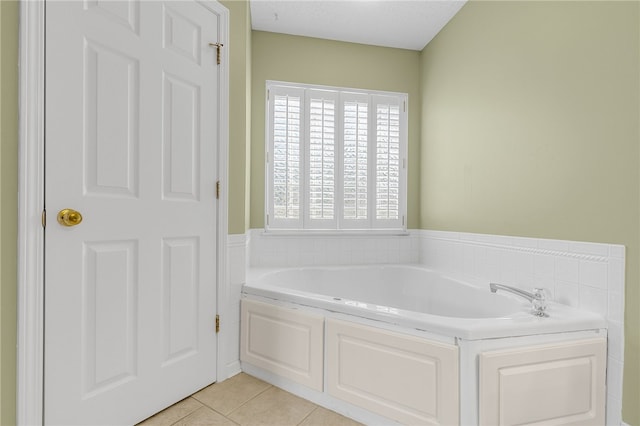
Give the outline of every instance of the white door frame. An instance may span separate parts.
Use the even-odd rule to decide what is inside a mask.
[[[18,213],[18,234],[17,367],[17,425],[39,425],[43,424],[44,334],[44,230],[42,226],[45,188],[44,182],[45,78],[45,0],[20,0],[19,67],[19,108]],[[228,159],[228,127],[229,71],[228,48],[230,43],[228,33],[229,11],[220,4],[211,0],[202,0],[210,4],[222,18],[219,29],[220,43],[224,44],[220,77],[218,176],[221,188],[218,204],[217,251],[217,311],[222,317],[227,309],[222,303],[226,298],[227,276],[228,192],[227,175]],[[218,381],[227,377],[220,344],[223,340],[222,331],[218,337],[217,353],[217,371]]]

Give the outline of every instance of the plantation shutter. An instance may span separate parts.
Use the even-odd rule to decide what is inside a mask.
[[[320,229],[335,229],[337,222],[337,214],[336,210],[337,198],[336,172],[337,168],[337,125],[338,97],[336,92],[326,91],[306,90],[307,128],[307,183],[306,187],[307,203],[307,212],[305,224],[305,228]]]
[[[292,228],[302,228],[301,186],[304,174],[304,165],[302,161],[304,148],[302,139],[303,131],[303,114],[304,90],[289,88],[282,90],[274,87],[269,94],[269,120],[271,124],[270,147],[267,159],[269,163],[269,178],[268,187],[272,192],[267,191],[269,204],[267,222],[275,227]]]
[[[343,138],[343,159],[342,178],[343,208],[342,221],[345,228],[354,229],[369,228],[371,223],[369,192],[370,181],[369,177],[370,157],[369,139],[370,131],[370,111],[368,95],[349,93],[343,93],[342,98]]]
[[[406,95],[387,92],[371,92],[327,87],[267,83],[266,197],[266,228],[289,230],[376,230],[405,231],[407,130]]]
[[[400,189],[404,186],[401,181],[403,175],[402,171],[404,154],[401,150],[401,134],[402,128],[401,111],[403,106],[400,98],[376,95],[372,97],[373,108],[375,112],[375,134],[374,138],[375,146],[375,188],[373,194],[375,198],[375,227],[390,228],[401,225],[402,215],[401,203],[403,195]]]

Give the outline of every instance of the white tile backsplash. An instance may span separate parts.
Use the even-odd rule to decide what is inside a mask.
[[[624,304],[624,299],[623,294],[611,291],[608,291],[608,316],[609,320],[617,322],[623,322]]]
[[[501,250],[500,257],[500,280],[503,282],[510,282],[522,288],[532,287],[533,281],[533,255],[529,253],[505,250]]]
[[[610,257],[623,259],[625,256],[625,247],[621,245],[611,245],[610,248]]]
[[[580,287],[577,283],[560,282],[556,282],[554,299],[559,303],[575,307],[579,307],[580,299],[579,300],[580,294]]]
[[[534,267],[533,272],[534,278],[543,279],[553,279],[555,276],[555,261],[554,257],[550,255],[540,254],[533,254],[534,262]]]
[[[606,257],[609,256],[609,249],[610,245],[606,244],[602,244],[581,242],[569,242],[569,252],[578,254],[582,254],[598,256],[602,256]]]
[[[621,399],[614,397],[608,393],[607,396],[606,421],[606,426],[618,426],[622,424],[622,404]]]
[[[623,366],[621,362],[611,357],[608,357],[607,362],[607,389],[610,396],[620,399],[622,398],[622,370]]]
[[[332,236],[316,235],[301,236],[297,235],[285,235],[265,234],[263,230],[250,230],[250,265],[254,267],[283,266],[339,265],[356,264],[393,263],[415,263],[419,261],[419,253],[414,246],[415,237],[408,235],[388,235],[383,236],[375,235]]]
[[[474,247],[474,276],[481,279],[491,282],[500,281],[500,264],[499,260],[500,256],[500,250],[496,248],[487,247],[483,245]]]
[[[608,319],[608,364],[607,425],[619,425],[621,420],[621,407],[624,336],[623,332],[624,307],[625,247],[618,245],[426,230],[414,230],[402,236],[356,235],[347,237],[315,235],[306,236],[266,235],[263,230],[252,230],[245,236],[229,236],[229,253],[230,283],[226,293],[229,315],[228,325],[233,328],[226,340],[235,349],[229,349],[226,362],[232,364],[237,354],[236,348],[239,337],[239,324],[237,320],[241,286],[245,279],[246,267],[333,265],[338,264],[407,263],[421,263],[431,268],[468,277],[472,283],[495,281],[527,289],[542,287],[546,289],[551,300],[601,314]]]
[[[580,260],[580,277],[579,282],[585,285],[599,288],[606,289],[608,284],[608,262],[597,262],[585,260]]]
[[[608,356],[615,359],[619,361],[623,361],[624,346],[620,344],[623,342],[623,327],[622,323],[617,322],[613,321],[609,321],[608,328]]]
[[[566,257],[562,257],[558,256],[560,257],[555,257],[555,279],[561,281],[578,283],[580,280],[580,262],[578,259]]]
[[[538,248],[544,250],[552,251],[569,252],[569,246],[570,242],[562,240],[542,239],[538,240]]]
[[[624,258],[610,258],[608,263],[608,289],[613,292],[620,293],[624,293],[624,282],[625,270],[624,272],[625,265]]]
[[[587,285],[580,285],[579,308],[589,311],[598,313],[607,319],[608,313],[608,296],[606,290],[591,287]]]

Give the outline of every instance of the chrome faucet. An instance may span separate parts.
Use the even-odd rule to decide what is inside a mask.
[[[492,293],[495,293],[499,290],[503,290],[520,296],[528,300],[532,305],[531,313],[536,316],[543,317],[548,317],[548,314],[545,312],[546,308],[546,299],[544,289],[540,288],[534,288],[532,293],[526,291],[518,288],[506,285],[494,283],[489,284]]]

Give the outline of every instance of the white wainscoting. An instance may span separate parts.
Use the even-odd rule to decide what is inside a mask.
[[[221,381],[240,372],[240,296],[242,287],[246,279],[248,240],[246,234],[232,234],[227,237],[228,282],[221,284],[225,286],[219,293],[220,300],[218,301],[221,327],[219,343],[222,347],[219,352],[221,357],[219,361],[223,367],[219,379]]]

